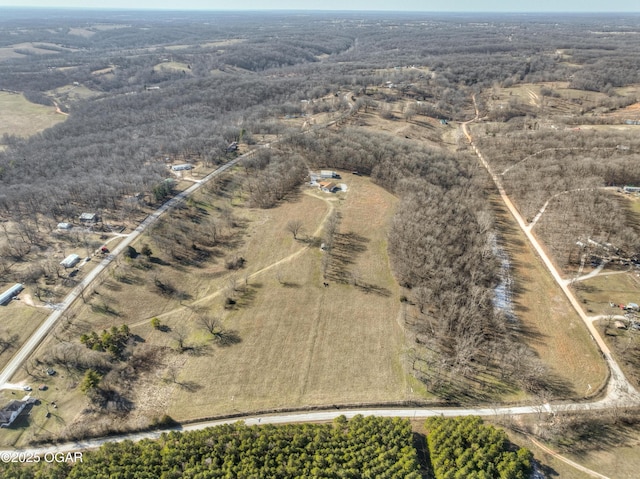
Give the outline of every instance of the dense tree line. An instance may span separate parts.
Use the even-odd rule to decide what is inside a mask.
[[[260,150],[256,155],[243,161],[243,166],[247,175],[244,182],[249,195],[250,204],[263,208],[269,208],[274,206],[295,188],[301,184],[307,176],[308,172],[305,162],[297,158],[277,152],[272,148]]]
[[[345,128],[339,133],[321,131],[291,137],[287,143],[293,154],[304,157],[312,168],[331,168],[357,171],[371,176],[377,183],[398,195],[401,200],[394,217],[389,238],[389,250],[397,279],[407,292],[408,300],[413,306],[411,315],[407,317],[407,326],[413,338],[412,373],[436,392],[452,399],[456,396],[451,388],[461,375],[472,379],[491,370],[502,380],[517,384],[524,389],[533,390],[544,386],[544,369],[527,348],[518,342],[511,333],[512,326],[505,315],[495,309],[493,301],[499,278],[495,253],[493,215],[484,193],[487,178],[474,167],[473,158],[423,146],[384,134],[376,134],[360,128]],[[326,245],[331,245],[336,232],[340,232],[339,221],[322,237]],[[331,265],[322,265],[325,272]],[[333,279],[345,280],[345,275]]]
[[[358,416],[348,421],[342,416],[330,424],[311,424],[276,426],[269,425],[248,427],[240,423],[209,428],[201,431],[164,433],[158,441],[147,440],[105,444],[98,451],[84,453],[83,461],[72,464],[61,464],[51,467],[40,465],[35,467],[23,468],[9,466],[8,471],[19,479],[43,478],[70,479],[111,477],[136,478],[227,478],[231,477],[282,478],[304,477],[309,478],[380,478],[417,479],[421,477],[409,421],[396,418],[382,418]]]
[[[613,191],[604,189],[640,184],[640,159],[637,152],[640,144],[636,136],[623,131],[575,130],[525,130],[509,125],[493,125],[486,127],[478,126],[476,131],[482,135],[477,139],[481,150],[488,156],[495,171],[501,174],[505,189],[527,221],[532,221],[544,205],[548,205],[535,228],[560,266],[576,265],[580,263],[589,239],[614,245],[622,256],[631,257],[640,253],[637,224],[630,220],[628,207]],[[605,252],[590,249],[600,257]],[[567,146],[568,137],[572,142]]]
[[[19,41],[34,42],[52,53],[5,60],[0,63],[0,87],[27,92],[30,99],[45,104],[54,88],[79,82],[100,96],[69,105],[72,115],[66,122],[25,142],[10,137],[3,141],[11,147],[0,155],[0,178],[5,186],[0,202],[0,208],[15,212],[37,195],[49,198],[47,214],[59,221],[83,208],[118,208],[121,196],[151,190],[166,173],[161,158],[189,157],[209,163],[220,161],[227,143],[238,136],[239,128],[229,127],[243,123],[249,140],[252,132],[273,130],[273,106],[294,102],[317,97],[342,87],[363,89],[390,81],[426,104],[421,107],[436,116],[461,119],[471,112],[467,87],[479,88],[497,82],[579,78],[548,51],[560,47],[570,51],[574,62],[587,64],[579,74],[603,70],[594,64],[593,55],[606,49],[616,55],[608,55],[606,77],[616,78],[611,85],[623,85],[635,79],[622,77],[622,59],[634,53],[633,35],[626,35],[624,43],[615,35],[584,35],[599,24],[599,17],[582,17],[580,25],[567,19],[495,17],[462,18],[442,16],[417,18],[402,15],[346,14],[339,19],[318,14],[310,25],[308,19],[282,13],[259,16],[216,13],[195,17],[188,14],[149,13],[142,16],[128,16],[125,23],[117,13],[98,19],[87,13],[65,13],[64,17],[37,18],[33,12],[14,10],[1,19],[7,30],[0,33],[0,45],[12,45]],[[633,19],[607,18],[608,28],[635,32]],[[156,67],[168,58],[188,66],[190,74]],[[435,76],[407,67],[412,64],[428,66]],[[229,67],[230,73],[212,78],[212,73]],[[161,91],[145,92],[147,85],[161,86]],[[173,43],[185,48],[166,49]],[[75,33],[81,27],[88,35]],[[95,74],[107,68],[111,73]],[[533,40],[529,32],[539,33]]]
[[[472,416],[453,418],[434,417],[426,420],[427,439],[433,471],[436,479],[525,479],[530,477],[532,466],[532,453],[524,448],[516,449],[510,444],[504,431],[484,424],[481,418]]]

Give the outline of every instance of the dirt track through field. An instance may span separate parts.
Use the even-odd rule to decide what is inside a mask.
[[[491,167],[473,141],[468,129],[468,124],[478,120],[479,114],[474,96],[473,101],[476,106],[476,117],[462,124],[463,133],[468,140],[470,145],[491,177],[499,193],[502,200],[535,251],[541,259],[550,273],[586,326],[601,351],[610,371],[610,378],[607,390],[606,400],[613,402],[622,400],[637,403],[640,398],[638,393],[625,376],[622,370],[612,355],[610,350],[598,332],[593,323],[583,310],[568,286],[543,248],[526,224],[523,218],[504,190],[500,176],[492,171]]]
[[[246,280],[251,280],[264,273],[271,270],[284,263],[289,262],[299,257],[311,248],[311,245],[306,245],[295,252],[248,275]],[[224,292],[224,289],[220,289],[194,301],[187,306],[183,306],[179,308],[173,309],[154,316],[159,319],[170,316],[181,311],[186,311],[195,306],[219,296]],[[333,204],[335,200],[320,197],[313,195],[316,198],[323,200],[329,205],[329,209],[316,229],[312,236],[316,237],[320,234],[330,216],[335,208]],[[129,325],[131,328],[149,324],[151,317],[145,319]]]

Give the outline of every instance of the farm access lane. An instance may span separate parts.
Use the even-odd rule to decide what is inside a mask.
[[[506,193],[499,175],[495,173],[473,141],[468,129],[468,124],[479,119],[479,114],[474,95],[473,100],[476,111],[475,118],[461,124],[465,136],[483,165],[491,177],[499,193],[502,200],[540,258],[577,313],[580,317],[600,349],[610,372],[610,379],[604,401],[613,404],[620,401],[630,401],[636,404],[640,404],[640,395],[626,377],[590,318],[585,313],[570,289],[568,283],[564,280],[543,248],[526,224],[522,216]]]
[[[254,149],[232,160],[210,173],[197,183],[173,197],[142,221],[135,230],[124,238],[122,242],[93,269],[65,298],[34,333],[28,339],[0,373],[0,389],[14,389],[19,386],[8,382],[17,371],[25,360],[31,355],[49,332],[72,304],[110,264],[114,258],[141,235],[146,229],[157,221],[160,216],[186,198],[190,196],[211,180],[244,159],[253,155],[258,150]]]

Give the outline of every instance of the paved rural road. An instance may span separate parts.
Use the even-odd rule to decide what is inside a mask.
[[[9,452],[22,452],[41,455],[50,452],[71,452],[97,448],[106,443],[113,442],[120,442],[126,440],[137,441],[145,439],[158,439],[162,433],[173,431],[193,431],[241,421],[247,425],[284,424],[332,421],[339,416],[344,415],[348,420],[357,415],[384,417],[398,417],[412,419],[422,419],[435,416],[452,417],[475,415],[480,416],[504,416],[528,414],[555,413],[567,411],[605,410],[611,407],[610,401],[605,400],[597,402],[578,404],[551,405],[485,408],[413,408],[339,409],[335,408],[329,411],[301,412],[276,415],[249,415],[241,417],[199,422],[155,431],[135,433],[92,439],[81,440],[62,444],[23,449],[0,450],[0,455]]]
[[[605,410],[615,407],[637,406],[640,401],[638,394],[628,382],[601,337],[579,305],[540,245],[527,228],[522,218],[506,195],[499,179],[493,172],[473,143],[465,122],[462,126],[465,134],[478,156],[493,178],[503,200],[559,285],[589,329],[592,335],[600,347],[611,371],[611,376],[606,397],[602,400],[586,403],[573,403],[552,405],[546,404],[530,406],[483,408],[401,408],[379,409],[339,409],[335,407],[329,411],[305,412],[276,415],[250,415],[219,420],[199,422],[152,432],[133,433],[103,438],[90,439],[43,447],[15,450],[0,451],[0,455],[17,451],[40,455],[49,452],[73,452],[96,448],[106,443],[128,440],[157,439],[163,432],[200,430],[209,427],[241,421],[248,425],[298,423],[330,421],[341,415],[351,418],[358,414],[382,417],[400,417],[412,419],[421,419],[434,416],[452,417],[469,415],[488,416],[507,416],[512,415]],[[147,219],[122,243],[114,251],[114,255],[120,252],[161,215],[165,211],[175,205],[179,200],[188,196],[210,179],[230,167],[243,157],[239,157],[206,177],[203,182],[194,185],[167,203]],[[49,320],[37,332],[44,331],[38,340],[24,356],[29,354],[55,322],[44,329]],[[9,379],[12,374],[6,375],[7,367],[0,376],[0,385]],[[66,308],[80,293],[80,285],[68,296],[76,295],[69,303],[65,302]],[[104,270],[110,258],[99,264]],[[13,372],[19,367],[21,361],[15,361]],[[480,116],[476,107],[476,119]],[[588,471],[580,466],[581,471]]]
[[[59,305],[56,309],[31,336],[22,346],[0,373],[0,389],[14,389],[22,387],[8,382],[17,371],[25,360],[32,354],[48,333],[71,305],[111,262],[119,254],[134,241],[165,212],[175,206],[182,200],[187,198],[211,180],[243,159],[252,156],[261,148],[269,148],[272,143],[267,143],[234,159],[214,171],[193,185],[165,203],[147,218],[130,234],[75,287]],[[350,107],[349,111],[338,118],[325,124],[316,126],[313,130],[330,127],[353,113],[354,106],[348,98],[349,94],[344,96]]]
[[[15,389],[16,386],[8,382],[22,364],[34,351],[57,322],[71,305],[82,293],[123,250],[134,241],[150,226],[156,222],[161,215],[195,192],[208,182],[243,159],[255,154],[256,149],[236,158],[210,173],[199,182],[194,184],[165,203],[153,213],[148,216],[131,234],[127,235],[119,245],[105,258],[70,292],[59,306],[41,325],[22,346],[0,373],[0,389]]]

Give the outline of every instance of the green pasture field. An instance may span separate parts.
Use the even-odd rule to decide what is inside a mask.
[[[7,134],[25,137],[35,134],[65,120],[65,116],[56,112],[55,107],[34,104],[28,101],[21,95],[5,92],[0,92],[0,135]]]

